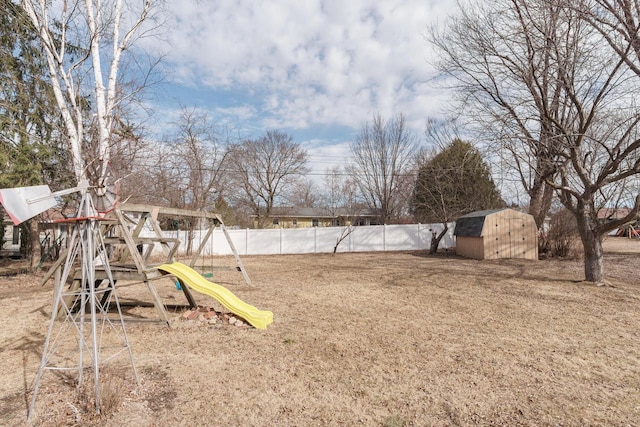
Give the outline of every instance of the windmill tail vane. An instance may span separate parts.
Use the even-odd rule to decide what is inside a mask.
[[[42,185],[23,187],[0,189],[0,202],[4,207],[15,226],[45,211],[54,207],[58,204],[56,198],[77,192],[86,192],[90,187],[87,180],[83,180],[75,187],[55,192],[51,191],[48,185]]]

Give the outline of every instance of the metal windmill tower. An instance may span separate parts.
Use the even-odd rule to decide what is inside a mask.
[[[93,371],[93,381],[96,411],[100,412],[100,365],[108,362],[124,352],[128,356],[133,370],[134,380],[138,381],[132,351],[129,343],[101,228],[101,223],[106,220],[103,211],[99,213],[95,206],[112,206],[115,202],[111,192],[104,189],[98,191],[83,180],[78,187],[54,193],[46,186],[25,187],[0,190],[0,200],[14,223],[18,224],[56,205],[56,197],[77,192],[81,195],[77,216],[65,221],[71,223],[72,231],[68,239],[68,247],[64,264],[55,281],[50,321],[45,340],[40,364],[35,381],[27,419],[33,418],[38,391],[44,371],[77,371],[77,388],[82,386],[86,372]],[[108,310],[112,303],[116,306],[117,318],[109,319]],[[96,269],[105,272],[99,277],[106,277],[97,280]],[[67,283],[75,281],[75,286],[67,287]]]

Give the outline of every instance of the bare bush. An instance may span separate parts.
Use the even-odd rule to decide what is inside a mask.
[[[100,419],[107,419],[119,410],[124,401],[124,379],[119,376],[107,372],[101,373],[100,384],[100,414],[95,414],[95,391],[92,381],[86,381],[76,391],[75,401],[67,404],[73,411],[76,422],[82,421],[86,423],[93,422],[100,422]]]
[[[577,243],[579,240],[579,236],[576,219],[568,210],[563,209],[552,214],[548,229],[545,233],[541,234],[539,240],[539,253],[545,257],[551,257],[572,258],[577,256]]]

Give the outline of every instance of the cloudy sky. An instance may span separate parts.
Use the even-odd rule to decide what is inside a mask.
[[[447,95],[433,83],[430,48],[424,37],[430,24],[442,19],[456,4],[451,0],[275,0],[267,1],[245,0],[226,0],[206,1],[189,0],[168,3],[169,20],[163,42],[155,41],[154,49],[167,55],[164,63],[170,84],[163,86],[162,96],[154,100],[161,117],[174,117],[179,105],[207,110],[216,121],[225,121],[248,137],[257,137],[269,129],[284,130],[308,150],[314,172],[322,172],[331,165],[343,163],[348,155],[348,146],[364,122],[378,112],[386,118],[402,112],[417,135],[422,136],[426,117],[439,115],[441,102]]]

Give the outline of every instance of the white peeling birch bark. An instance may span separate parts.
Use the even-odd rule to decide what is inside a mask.
[[[141,0],[142,6],[131,26],[123,35],[122,25],[125,13],[122,0],[107,1],[97,0],[89,0],[69,2],[65,0],[58,2],[47,0],[21,0],[21,5],[37,30],[47,61],[53,90],[69,139],[69,146],[72,156],[74,173],[77,180],[89,179],[86,168],[89,163],[98,162],[98,175],[92,185],[102,186],[107,177],[114,120],[119,98],[117,83],[122,53],[130,46],[134,37],[147,17],[152,5],[152,0]],[[86,28],[77,29],[86,33],[86,55],[74,62],[67,57],[68,10],[79,11],[82,19],[73,22],[86,24]],[[75,72],[90,64],[93,81],[93,86],[91,96],[94,102],[95,111],[85,111],[77,100],[89,94],[83,92]],[[97,125],[97,158],[87,158],[82,149],[84,141],[89,139],[85,134],[84,123],[87,119],[86,115],[94,113]],[[61,14],[59,33],[55,39],[52,33],[54,24],[49,19],[49,12],[55,7],[60,8]],[[107,67],[109,77],[105,83],[103,67]],[[112,40],[111,45],[107,47],[102,44],[102,40]],[[111,52],[102,51],[109,48]]]
[[[32,23],[37,30],[46,57],[50,75],[52,88],[69,138],[69,148],[72,155],[73,169],[78,183],[84,176],[84,171],[81,149],[81,138],[83,133],[81,116],[78,112],[73,81],[65,69],[66,26],[62,26],[61,30],[60,46],[57,48],[51,33],[46,1],[42,0],[36,2],[29,0],[22,0],[21,5],[28,15]],[[63,11],[62,20],[66,20],[66,3]]]

